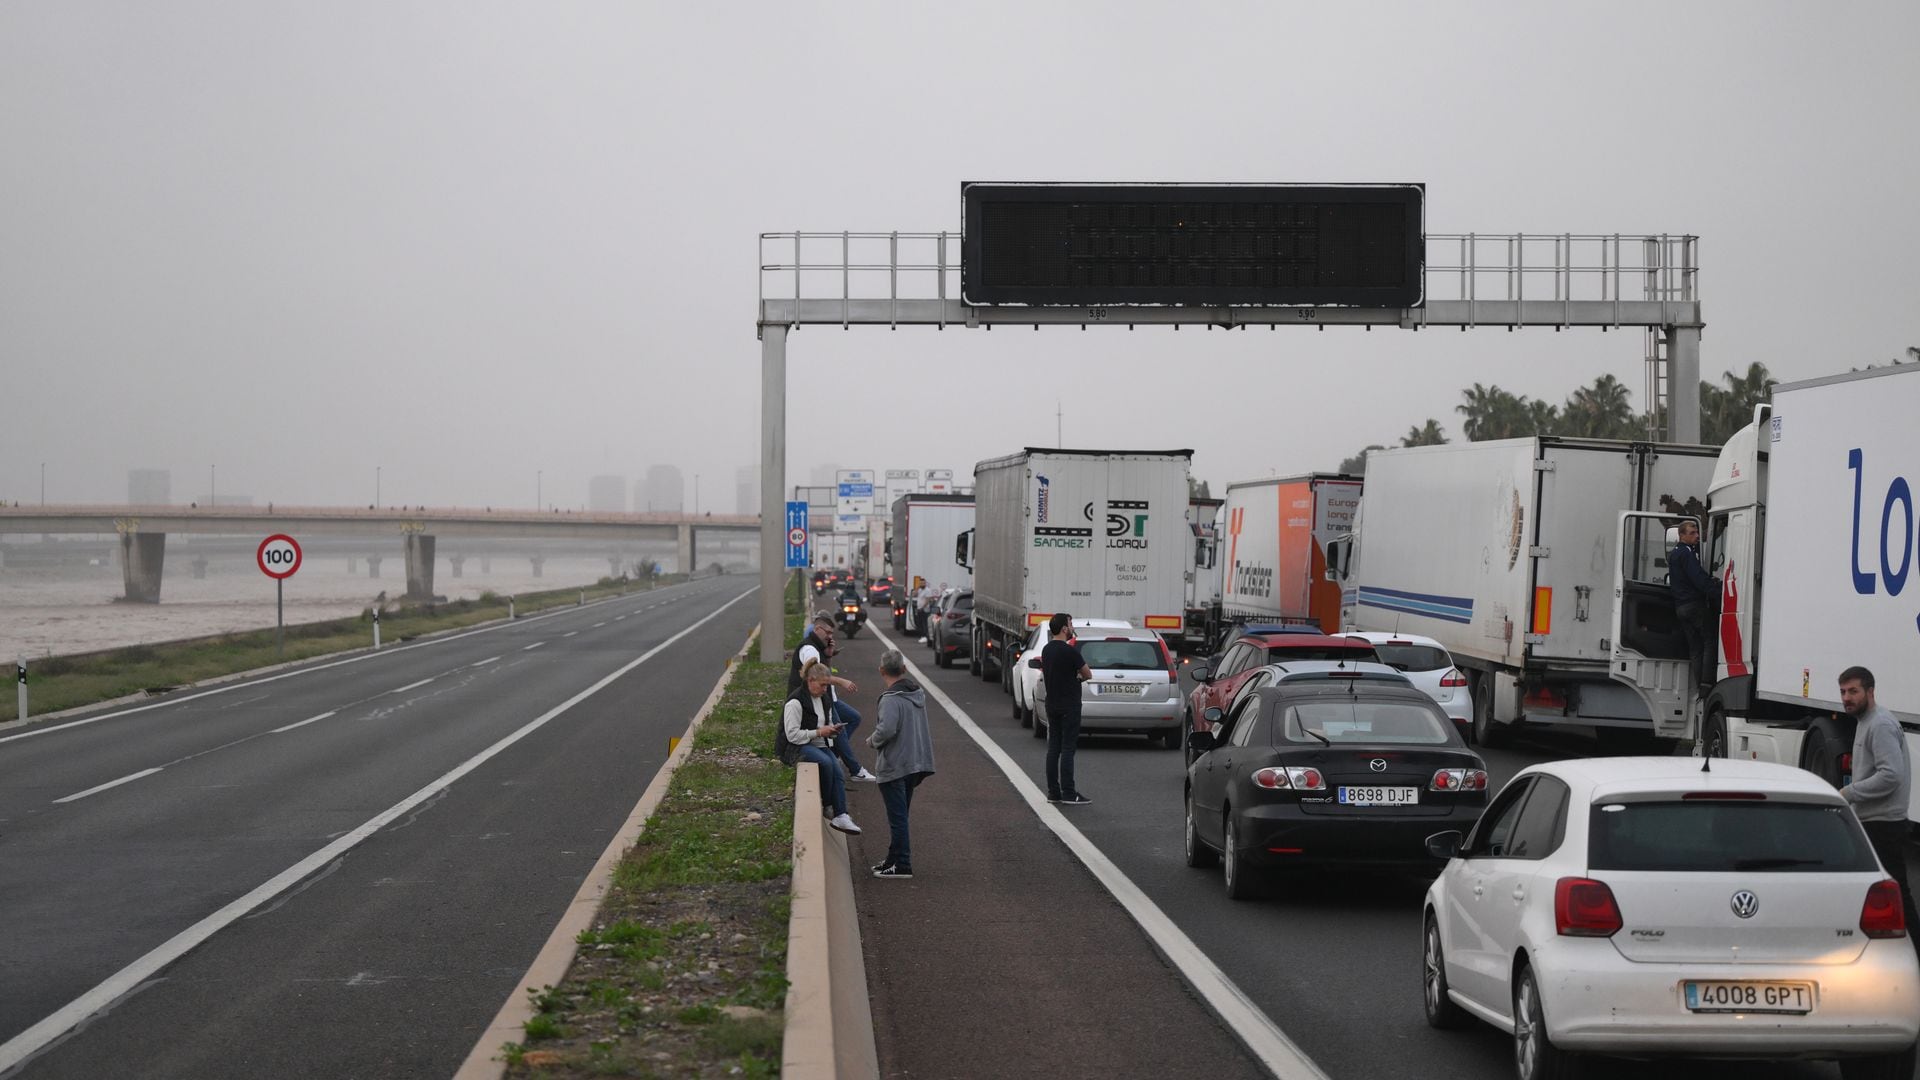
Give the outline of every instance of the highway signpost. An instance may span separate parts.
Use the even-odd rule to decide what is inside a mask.
[[[785,565],[787,569],[806,568],[809,564],[808,502],[803,501],[788,501],[785,505],[786,537],[787,543]]]
[[[302,560],[301,548],[295,539],[285,534],[275,534],[264,539],[257,550],[256,561],[262,572],[276,580],[277,633],[276,648],[278,654],[284,655],[284,580],[298,571]]]

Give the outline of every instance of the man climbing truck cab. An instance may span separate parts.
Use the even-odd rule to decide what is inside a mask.
[[[1720,609],[1708,654],[1714,658],[1713,686],[1701,706],[1700,741],[1702,753],[1800,765],[1838,784],[1852,746],[1853,725],[1840,706],[1837,678],[1847,666],[1862,665],[1877,675],[1877,703],[1893,712],[1907,734],[1910,759],[1920,760],[1920,608],[1920,512],[1914,489],[1920,482],[1920,366],[1897,366],[1777,386],[1750,424],[1724,446],[1709,489],[1703,556],[1707,571],[1720,580]],[[1909,806],[1908,821],[1920,820],[1920,807]]]

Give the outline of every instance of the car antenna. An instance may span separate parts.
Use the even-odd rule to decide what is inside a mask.
[[[1710,763],[1712,759],[1710,753],[1703,755],[1703,764],[1700,773],[1710,773]]]

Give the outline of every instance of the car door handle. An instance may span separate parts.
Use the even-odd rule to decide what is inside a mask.
[[[1515,902],[1523,902],[1525,898],[1526,892],[1524,886],[1516,886],[1513,891],[1512,896]]]
[[[1483,896],[1484,891],[1483,885],[1476,883],[1473,888],[1473,894],[1477,897]]]

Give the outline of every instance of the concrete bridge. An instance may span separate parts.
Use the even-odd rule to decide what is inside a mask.
[[[761,522],[757,516],[704,514],[583,512],[558,509],[546,512],[484,508],[365,508],[266,506],[197,507],[84,504],[0,507],[0,534],[118,534],[127,601],[158,603],[168,533],[269,536],[281,532],[295,537],[393,535],[403,538],[409,598],[432,597],[436,544],[439,537],[502,539],[545,539],[674,542],[680,571],[696,568],[699,536],[757,538]],[[369,577],[379,577],[381,557],[368,555]],[[620,571],[620,557],[608,558],[615,577]],[[453,558],[454,576],[461,575],[461,560]],[[531,555],[537,577],[543,558]]]

